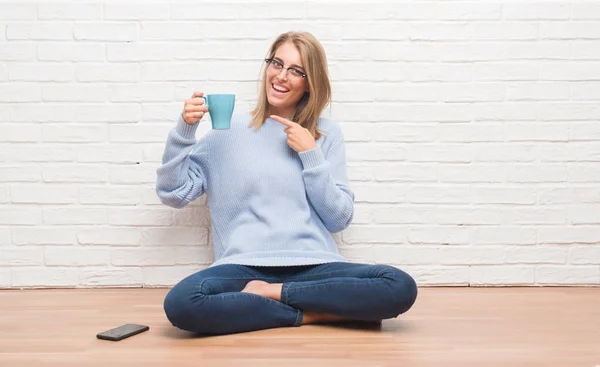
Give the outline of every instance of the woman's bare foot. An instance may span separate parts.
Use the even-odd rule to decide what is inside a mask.
[[[306,311],[303,314],[302,324],[311,324],[324,323],[340,321],[345,321],[348,320],[342,317],[330,314],[314,312]]]
[[[255,294],[278,301],[281,301],[281,292],[283,284],[281,283],[274,283],[272,284],[264,281],[256,280],[252,280],[240,291],[242,292]]]
[[[281,292],[283,284],[281,283],[270,283],[259,280],[252,280],[240,291],[242,292],[249,293],[258,295],[278,301],[281,301]],[[340,321],[344,321],[348,320],[342,317],[330,314],[306,311],[303,314],[302,324],[312,324],[333,322]]]

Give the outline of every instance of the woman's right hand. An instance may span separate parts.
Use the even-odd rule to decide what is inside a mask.
[[[205,101],[202,97],[204,93],[195,91],[190,98],[185,101],[183,114],[183,118],[186,123],[192,125],[196,124],[204,115],[208,111],[208,107],[205,106]]]

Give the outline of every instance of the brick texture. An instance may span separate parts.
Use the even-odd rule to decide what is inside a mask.
[[[325,113],[340,122],[346,138],[349,177],[356,194],[356,219],[350,228],[335,237],[341,252],[356,262],[393,264],[413,275],[421,285],[469,286],[600,285],[600,5],[595,1],[395,1],[336,3],[328,1],[287,1],[117,2],[24,2],[14,0],[0,2],[0,288],[41,287],[168,286],[211,263],[210,216],[203,197],[180,211],[162,206],[154,192],[154,179],[166,137],[187,97],[195,90],[236,93],[239,110],[253,106],[259,69],[270,42],[282,31],[307,30],[319,37],[327,51],[334,101]],[[198,134],[209,129],[205,119]]]

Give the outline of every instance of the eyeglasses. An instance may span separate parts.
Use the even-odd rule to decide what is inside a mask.
[[[279,73],[282,69],[286,69],[286,75],[291,75],[292,77],[299,78],[306,78],[306,74],[298,69],[293,67],[290,67],[286,68],[282,63],[275,59],[271,58],[268,58],[264,60],[269,66],[271,68]]]

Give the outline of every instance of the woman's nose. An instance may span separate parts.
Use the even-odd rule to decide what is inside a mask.
[[[288,70],[284,68],[282,68],[278,74],[278,77],[277,75],[278,80],[287,80],[287,74]]]

